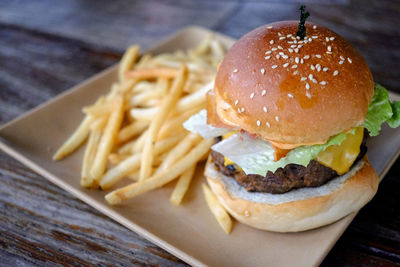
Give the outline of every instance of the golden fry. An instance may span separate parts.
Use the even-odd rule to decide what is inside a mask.
[[[120,82],[126,81],[125,80],[125,73],[127,73],[133,66],[139,55],[139,46],[135,45],[136,46],[132,46],[127,49],[122,58],[119,65],[118,74]]]
[[[119,129],[122,122],[123,116],[123,100],[122,95],[117,95],[114,101],[114,105],[112,113],[111,113],[104,131],[95,159],[91,168],[90,172],[94,180],[98,181],[103,174],[106,169],[108,155],[109,155],[112,149]]]
[[[94,185],[92,176],[90,174],[90,168],[95,158],[101,138],[102,132],[105,125],[106,119],[104,118],[98,118],[91,126],[91,131],[87,145],[85,151],[83,159],[81,174],[81,183],[80,181],[82,187],[97,187],[97,185]]]
[[[204,139],[185,156],[175,163],[171,168],[164,171],[145,180],[134,183],[111,192],[105,196],[105,198],[109,204],[114,205],[119,204],[123,201],[162,186],[176,178],[196,163],[197,163],[199,159],[209,152],[210,147],[213,145],[214,141],[213,139]]]
[[[174,206],[178,206],[181,202],[188,189],[194,173],[196,166],[196,164],[195,164],[184,172],[180,177],[170,197],[170,201]]]
[[[138,69],[131,71],[127,72],[125,75],[126,78],[144,79],[165,78],[174,78],[178,76],[179,74],[179,70],[171,68],[152,68],[150,69]]]
[[[140,181],[141,181],[152,175],[151,174],[151,170],[153,162],[153,151],[157,136],[162,125],[165,121],[167,117],[169,112],[178,99],[182,92],[187,79],[188,73],[187,67],[184,65],[182,65],[178,76],[174,81],[172,85],[169,93],[163,100],[161,104],[157,113],[151,123],[149,127],[149,132],[146,139],[143,150],[143,155],[141,163],[140,172]],[[168,86],[168,81],[164,80],[165,86]]]
[[[92,116],[86,116],[79,126],[74,132],[65,142],[56,152],[53,157],[53,160],[60,160],[65,157],[67,156],[74,151],[85,141],[88,136],[90,130],[90,126],[94,119]]]
[[[203,192],[207,203],[212,213],[213,213],[219,224],[228,235],[231,232],[232,228],[232,221],[229,215],[225,209],[219,202],[216,196],[215,195],[206,184],[202,184]]]
[[[117,136],[116,143],[118,144],[123,143],[136,136],[140,134],[145,130],[149,123],[144,121],[136,121],[122,128],[119,132]]]

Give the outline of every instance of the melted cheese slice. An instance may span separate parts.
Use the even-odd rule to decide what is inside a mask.
[[[231,160],[225,156],[224,157],[224,164],[225,166],[230,165],[234,165],[236,169],[241,168],[238,166]],[[238,131],[232,131],[227,133],[222,136],[222,140],[226,139],[230,137]]]
[[[324,151],[320,153],[316,159],[319,163],[332,169],[336,171],[340,175],[346,173],[350,168],[356,159],[360,151],[360,146],[362,142],[363,138],[363,134],[364,128],[359,127],[355,129],[355,135],[348,133],[345,140],[339,145],[334,145],[329,147]]]

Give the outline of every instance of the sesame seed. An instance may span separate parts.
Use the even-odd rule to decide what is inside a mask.
[[[241,111],[239,107],[238,109],[238,113],[241,113]]]
[[[238,69],[234,69],[233,71],[234,73],[238,72]]]
[[[318,36],[312,36],[313,40],[314,39],[318,38]]]
[[[271,52],[272,51],[269,51],[265,52],[265,54],[270,54]]]
[[[340,56],[340,59],[344,61],[346,59],[342,56]]]
[[[268,122],[266,122],[266,125],[269,129],[270,127],[270,123]]]
[[[326,42],[329,42],[329,38],[327,37],[325,38]]]
[[[243,106],[241,109],[241,112],[244,112],[245,110],[245,108]]]
[[[315,25],[313,25],[313,29],[317,29],[317,26]]]
[[[268,111],[267,107],[264,106],[263,108],[264,112],[267,112]]]
[[[291,53],[293,53],[293,49],[291,48],[290,48],[287,50]]]
[[[286,68],[289,64],[290,63],[286,63],[282,66]]]
[[[253,99],[255,94],[254,91],[252,94],[251,92],[250,99]]]
[[[257,126],[261,126],[259,125],[261,124],[259,120],[257,120]]]
[[[278,36],[281,36],[282,35],[279,31],[278,34]]]
[[[271,29],[272,29],[272,26],[269,26],[266,28]]]
[[[302,60],[301,58],[300,63],[303,64],[304,62],[303,58]]]
[[[319,58],[323,57],[322,56],[318,54],[316,55],[314,56],[318,58]]]
[[[301,81],[303,81],[307,80],[307,77],[301,77]]]
[[[346,59],[349,61],[347,62],[352,63],[352,60],[349,58]]]
[[[293,98],[293,95],[289,93],[288,92],[288,97],[291,98]]]
[[[331,51],[331,46],[328,46],[327,49],[329,51]]]
[[[336,70],[333,72],[333,76],[339,75],[337,74],[339,73],[338,70]]]
[[[297,42],[296,38],[292,37],[293,41],[293,43],[297,43]]]
[[[291,69],[292,67],[292,69],[297,68],[297,65],[292,65]]]
[[[291,45],[292,48],[296,48],[298,46],[296,45]]]
[[[308,91],[310,88],[310,86],[307,82],[305,86]]]
[[[339,61],[339,64],[343,64],[343,61]]]
[[[297,69],[296,71],[293,72],[293,75],[297,75],[298,73]]]
[[[296,39],[300,40],[300,37],[298,36],[296,36]]]
[[[294,50],[297,54],[299,50],[300,49],[296,48]]]
[[[270,50],[275,51],[277,50],[277,48],[273,48]]]
[[[329,68],[328,67],[324,67],[323,70],[324,72],[328,71]]]
[[[326,85],[326,81],[321,81],[320,84],[322,85]]]
[[[297,47],[298,48],[300,48],[304,45],[299,44]]]
[[[307,59],[311,58],[310,57],[309,55],[306,55],[302,58]]]
[[[279,116],[275,116],[275,119],[278,123],[279,121]]]
[[[334,37],[331,37],[329,38],[331,42],[332,41],[336,38]]]
[[[265,73],[265,69],[263,68],[260,70],[263,75]]]
[[[278,45],[278,49],[282,49],[281,50],[283,49],[282,46]]]
[[[239,100],[236,100],[235,103],[235,107],[239,102]]]
[[[292,36],[292,34],[288,34],[287,37],[288,38]]]
[[[311,96],[311,95],[307,90],[306,95],[310,100]]]
[[[261,94],[263,97],[266,93],[266,90],[263,90]]]
[[[315,70],[315,67],[312,63],[311,65],[311,69],[314,70]]]
[[[329,51],[325,52],[328,54],[332,54],[333,53]]]
[[[312,37],[308,38],[308,42],[312,42],[312,38],[310,38]]]
[[[309,80],[313,80],[313,75],[312,74],[308,74],[310,75],[308,76]]]
[[[270,44],[273,44],[274,42],[274,40],[272,40],[271,39]]]
[[[282,58],[287,59],[289,57],[287,55],[283,55]]]
[[[299,63],[299,58],[297,56],[295,59],[296,64],[297,63]]]
[[[271,68],[273,69],[277,68],[277,65],[272,65]]]
[[[317,80],[315,79],[312,80],[313,83],[317,83]]]
[[[279,52],[279,54],[283,56],[285,54],[283,52]]]
[[[321,70],[321,66],[322,65],[318,64],[316,66],[317,71],[319,72]]]
[[[286,39],[287,38],[283,36],[278,39],[281,40]]]
[[[297,42],[300,44],[304,43],[303,42],[303,40]]]
[[[291,41],[286,42],[289,44],[293,44],[295,42]]]
[[[266,56],[265,59],[268,59],[272,56],[268,55],[270,56]]]
[[[277,53],[276,58],[279,59],[280,57],[279,53],[278,55]]]

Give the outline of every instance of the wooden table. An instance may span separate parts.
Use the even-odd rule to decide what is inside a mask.
[[[278,20],[298,19],[298,4],[288,0],[265,2],[255,0],[247,2],[229,0],[219,1],[201,1],[191,0],[169,1],[154,0],[144,1],[53,1],[0,1],[0,123],[4,123],[59,94],[65,90],[118,61],[125,48],[133,42],[146,47],[184,26],[192,24],[203,26],[235,37],[239,37],[259,25]],[[28,265],[51,266],[55,264],[80,266],[101,265],[160,265],[164,266],[181,265],[185,263],[108,218],[69,194],[60,189],[0,151],[0,266]],[[310,1],[306,4],[311,14],[311,21],[327,26],[345,37],[358,49],[368,62],[374,75],[375,80],[389,89],[400,93],[400,1],[366,1],[337,0],[325,1]],[[386,266],[400,264],[400,173],[398,160],[383,181],[376,196],[359,214],[323,262],[323,266],[356,265]]]

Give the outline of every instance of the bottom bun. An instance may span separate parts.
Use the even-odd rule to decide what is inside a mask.
[[[377,191],[379,181],[376,173],[366,157],[361,160],[346,174],[338,177],[321,186],[312,188],[301,188],[282,194],[276,194],[252,192],[248,192],[235,181],[235,179],[226,176],[219,172],[209,156],[205,171],[205,175],[212,190],[217,196],[222,205],[227,209],[232,216],[242,223],[259,229],[277,232],[297,232],[312,229],[332,223],[349,214],[358,210],[371,200]]]

